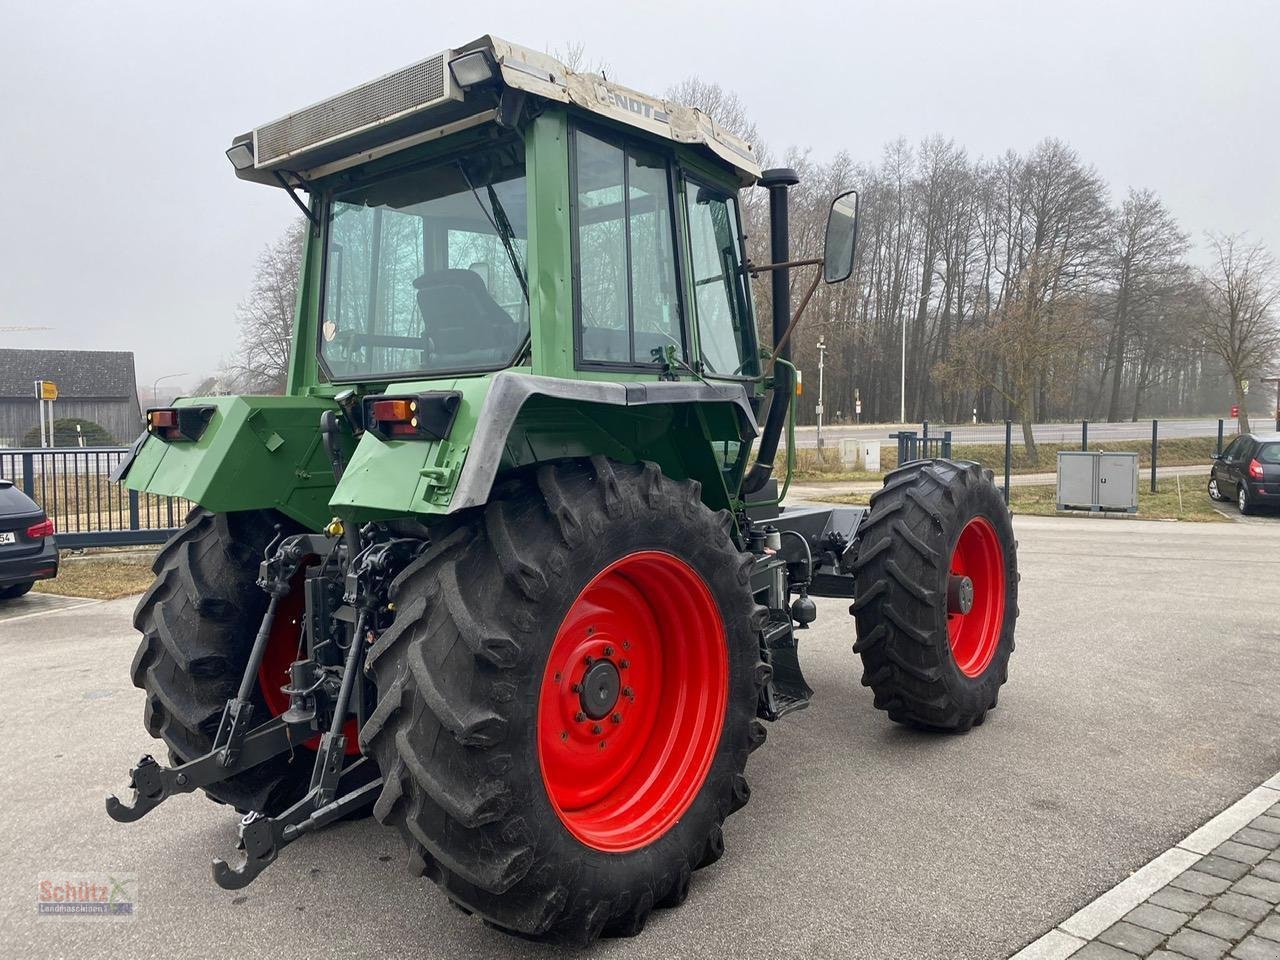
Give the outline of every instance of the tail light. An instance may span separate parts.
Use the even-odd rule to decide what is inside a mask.
[[[461,404],[462,394],[458,391],[433,391],[409,396],[376,396],[366,398],[364,404],[365,429],[384,439],[442,440],[448,437]]]
[[[55,527],[52,519],[46,518],[46,519],[29,527],[26,531],[26,535],[29,539],[36,540],[40,540],[54,535],[55,531]]]
[[[195,441],[199,439],[207,427],[216,409],[212,406],[194,406],[188,407],[153,408],[146,412],[147,432],[167,442]]]
[[[1256,480],[1260,480],[1264,479],[1264,471],[1262,466],[1257,459],[1252,459],[1249,464],[1248,469],[1249,478]]]

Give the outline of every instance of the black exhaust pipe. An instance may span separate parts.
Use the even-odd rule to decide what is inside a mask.
[[[785,423],[795,385],[790,367],[774,366],[774,388],[755,461],[743,481],[742,492],[745,497],[761,490],[771,477],[778,445]],[[788,191],[800,181],[795,171],[789,168],[773,168],[763,172],[759,183],[769,191],[770,207],[770,255],[772,263],[783,263],[789,260],[789,228]],[[776,346],[783,338],[791,319],[791,304],[788,267],[771,270],[772,314],[773,341]],[[779,359],[790,360],[790,345],[786,344],[778,353]]]

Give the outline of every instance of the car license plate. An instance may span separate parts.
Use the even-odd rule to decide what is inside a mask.
[[[13,532],[0,532],[0,545],[16,543],[16,534]]]

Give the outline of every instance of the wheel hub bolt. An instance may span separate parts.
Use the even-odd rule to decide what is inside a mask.
[[[627,686],[622,691],[622,695],[630,699],[634,698],[634,693],[631,687]]]
[[[606,646],[603,651],[604,656],[609,657],[614,656],[614,648],[611,646]]]
[[[619,664],[620,669],[627,669],[630,667],[630,663],[628,659],[622,659]]]
[[[597,735],[603,732],[603,727],[599,724],[594,724],[592,727],[592,733]]]
[[[580,723],[586,721],[586,714],[580,711],[575,714],[574,719],[575,721]]]
[[[612,722],[619,725],[622,721],[622,715],[619,713],[614,713],[611,718]]]
[[[966,614],[971,611],[974,601],[974,588],[972,580],[966,576],[953,574],[948,577],[947,594],[947,613],[952,614]]]

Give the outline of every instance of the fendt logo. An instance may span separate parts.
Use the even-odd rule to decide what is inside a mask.
[[[651,105],[638,98],[615,91],[607,91],[608,98],[619,108],[647,119],[652,119],[664,122],[668,121],[668,115],[665,111],[653,109]]]

